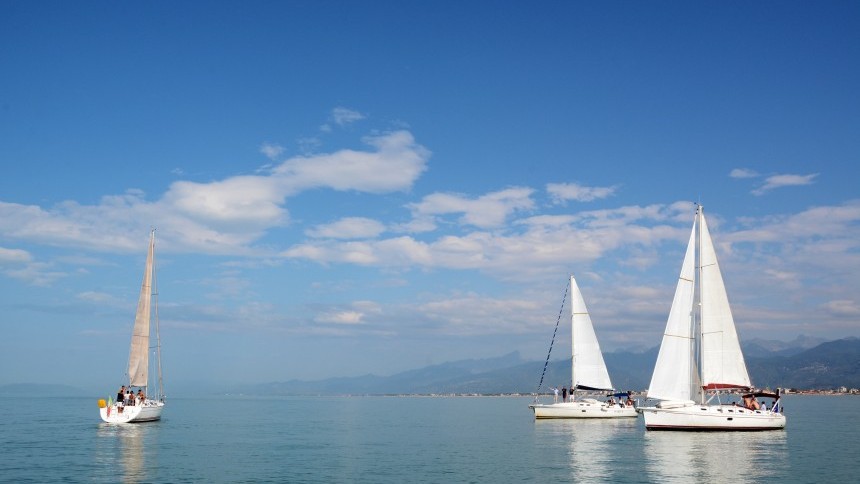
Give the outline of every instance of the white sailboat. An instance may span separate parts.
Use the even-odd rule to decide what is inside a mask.
[[[571,300],[571,324],[572,342],[571,375],[571,395],[569,401],[546,404],[535,403],[529,406],[534,412],[535,419],[556,418],[603,418],[638,417],[634,405],[627,405],[623,402],[603,402],[593,398],[575,398],[576,390],[614,392],[587,307],[573,275],[570,278]]]
[[[670,429],[679,430],[764,430],[785,428],[786,422],[779,401],[779,393],[754,393],[740,346],[728,299],[713,245],[703,213],[702,206],[698,206],[689,242],[656,364],[648,391],[648,398],[660,401],[655,406],[638,408],[645,418],[646,428],[650,430]],[[724,403],[720,401],[721,392],[744,393],[744,405]],[[755,396],[774,398],[770,409],[755,402]]]
[[[143,393],[144,398],[121,398],[117,395],[117,402],[99,400],[100,415],[103,421],[110,423],[128,423],[152,421],[160,419],[165,405],[163,393],[161,362],[161,353],[157,301],[157,293],[154,274],[155,229],[151,233],[145,268],[133,330],[128,363],[128,381],[123,387],[136,395],[135,389]],[[151,318],[154,307],[155,327],[158,383],[154,389],[149,386],[149,362]],[[149,395],[148,390],[154,393]]]

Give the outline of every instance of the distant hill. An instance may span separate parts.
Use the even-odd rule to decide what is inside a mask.
[[[285,395],[408,394],[531,393],[537,390],[543,369],[543,362],[523,361],[518,353],[514,352],[497,358],[451,362],[408,371],[389,376],[370,375],[310,381],[295,380],[237,387],[230,391],[252,394]],[[836,388],[842,386],[860,388],[860,338],[850,338],[818,344],[813,338],[800,337],[791,344],[761,340],[752,340],[743,346],[751,379],[758,387],[809,388]],[[625,351],[606,353],[604,357],[614,385],[620,390],[644,390],[648,387],[658,351],[656,347],[643,352]],[[549,387],[570,384],[570,360],[555,360],[548,364],[541,388],[545,392]]]
[[[819,388],[836,388],[842,386],[853,388],[860,388],[860,338],[847,338],[821,344],[811,349],[790,356],[763,358],[750,358],[747,362],[750,373],[758,386],[777,386],[802,389]]]
[[[803,335],[799,335],[795,340],[788,342],[784,342],[771,340],[753,339],[742,344],[744,353],[748,357],[783,356],[792,356],[803,352],[828,341],[821,338],[816,338]]]

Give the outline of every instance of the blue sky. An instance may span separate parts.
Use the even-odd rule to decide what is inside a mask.
[[[543,2],[323,2],[83,2],[4,2],[0,7],[0,305],[0,384],[35,381],[112,388],[122,377],[150,226],[156,227],[160,310],[167,383],[249,382],[392,373],[443,361],[497,356],[515,350],[535,361],[545,356],[569,272],[577,275],[604,350],[658,346],[697,202],[705,205],[741,337],[791,340],[800,334],[832,339],[860,334],[860,202],[857,185],[860,144],[860,5],[854,2]]]

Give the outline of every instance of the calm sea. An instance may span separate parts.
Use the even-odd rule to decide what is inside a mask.
[[[721,482],[857,482],[860,474],[860,397],[785,396],[788,424],[786,431],[725,433],[646,432],[641,418],[603,421],[534,420],[528,407],[531,398],[497,397],[299,397],[269,398],[219,396],[209,399],[171,398],[161,422],[128,425],[109,425],[100,422],[95,398],[66,400],[0,397],[0,480],[7,482],[454,482]]]

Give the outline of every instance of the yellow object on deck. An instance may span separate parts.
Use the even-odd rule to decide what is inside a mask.
[[[106,401],[103,399],[99,399],[98,402],[98,407],[100,408],[104,408],[108,405],[106,405]]]

